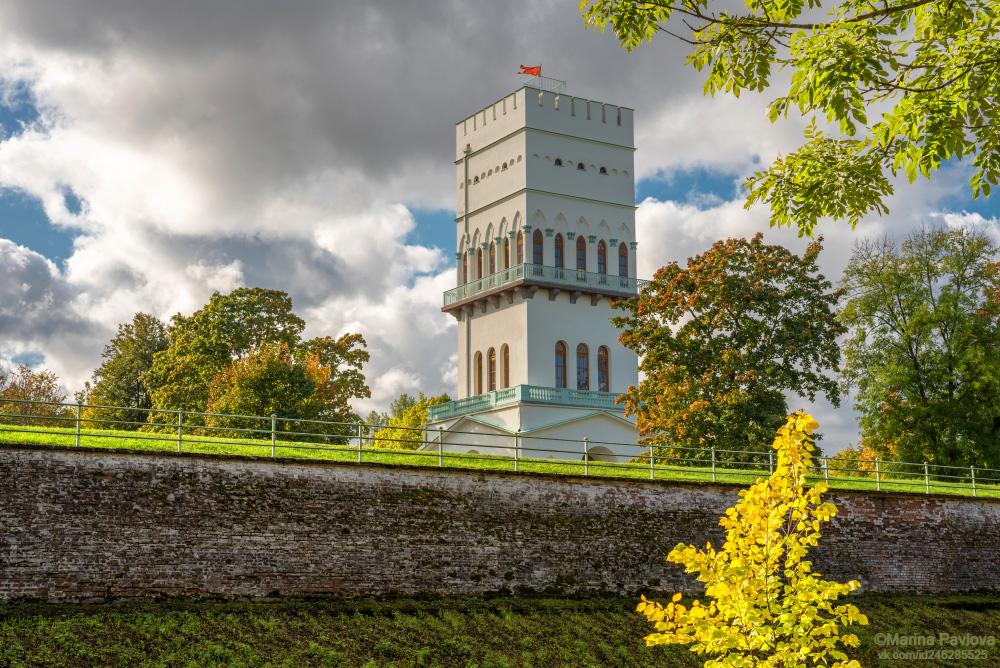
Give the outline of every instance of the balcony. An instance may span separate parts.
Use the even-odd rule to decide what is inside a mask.
[[[549,266],[524,263],[470,282],[445,292],[443,311],[450,311],[462,305],[495,293],[513,290],[518,287],[532,286],[567,291],[578,294],[605,295],[616,298],[627,298],[635,295],[648,284],[648,280]]]
[[[625,407],[614,404],[620,394],[608,392],[545,387],[523,384],[429,407],[427,418],[428,422],[480,411],[494,407],[516,402],[542,404],[552,404],[577,407],[608,409],[623,411]]]

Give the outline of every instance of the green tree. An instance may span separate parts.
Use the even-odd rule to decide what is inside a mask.
[[[759,201],[770,205],[772,225],[798,226],[800,234],[811,234],[819,218],[847,219],[852,227],[868,212],[887,213],[884,198],[894,191],[887,175],[904,173],[912,184],[919,174],[927,177],[947,159],[971,157],[976,170],[970,179],[974,197],[988,194],[1000,175],[1000,111],[994,102],[1000,90],[997,6],[994,0],[895,0],[875,3],[870,0],[841,0],[821,15],[819,1],[746,0],[744,11],[703,0],[582,0],[580,8],[587,27],[602,31],[609,26],[629,52],[661,31],[682,39],[693,46],[686,62],[705,74],[705,94],[765,91],[776,71],[784,70],[788,84],[766,110],[772,123],[795,107],[802,115],[814,115],[803,146],[747,179],[747,207]],[[832,135],[815,127],[816,113],[835,127]]]
[[[845,346],[845,384],[854,391],[855,407],[859,414],[864,444],[882,458],[947,465],[1000,467],[1000,281],[998,248],[981,231],[921,229],[898,245],[889,238],[857,241],[842,283],[848,294],[839,314],[850,333]]]
[[[354,429],[343,425],[323,424],[315,421],[346,423],[357,421],[347,402],[348,396],[342,393],[330,366],[322,363],[316,354],[297,361],[285,343],[266,343],[251,350],[219,373],[211,382],[207,410],[207,434],[252,438],[270,438],[271,420],[245,416],[277,416],[276,427],[279,432],[298,432],[294,434],[279,434],[280,440],[315,440],[301,433],[316,434],[320,440],[343,440],[341,436],[354,433]]]
[[[168,349],[169,341],[166,325],[154,316],[144,313],[135,313],[132,322],[119,325],[117,335],[106,345],[102,354],[103,362],[93,373],[92,384],[88,385],[81,400],[90,405],[84,410],[84,417],[88,420],[113,421],[117,424],[109,425],[89,422],[88,426],[95,428],[107,427],[119,429],[137,429],[136,423],[146,423],[149,415],[147,411],[152,405],[149,389],[143,379],[144,374],[152,367],[154,354]]]
[[[841,355],[835,339],[844,331],[833,312],[840,293],[816,270],[822,239],[811,243],[801,258],[779,245],[765,245],[760,233],[751,240],[735,239],[717,242],[709,251],[688,260],[685,268],[674,262],[660,269],[639,296],[615,304],[629,314],[611,319],[623,331],[619,342],[639,355],[645,379],[622,395],[628,414],[634,414],[644,443],[658,445],[657,456],[680,456],[670,446],[764,452],[787,410],[784,392],[794,392],[811,400],[821,393],[837,406],[839,399],[838,383],[826,373],[836,370]],[[685,457],[699,456],[692,451],[682,451]]]
[[[0,423],[21,426],[43,426],[66,427],[68,418],[75,418],[75,414],[68,407],[57,405],[65,402],[67,395],[61,392],[57,375],[49,370],[35,370],[22,363],[13,373],[0,369]]]
[[[391,404],[389,416],[378,416],[387,418],[379,423],[385,427],[374,432],[371,440],[365,444],[369,447],[376,448],[412,450],[420,447],[426,439],[425,432],[420,428],[427,423],[428,407],[452,401],[447,393],[434,397],[426,397],[421,391],[416,398],[404,393]]]
[[[860,587],[856,580],[844,584],[821,580],[806,557],[809,549],[818,545],[821,524],[836,514],[835,506],[820,499],[827,486],[821,483],[806,488],[806,477],[812,465],[813,431],[819,425],[808,415],[796,412],[779,431],[772,447],[778,452],[775,473],[740,493],[741,500],[719,521],[727,536],[721,551],[709,544],[702,550],[692,545],[678,544],[669,554],[666,561],[682,565],[704,583],[707,600],[684,605],[677,593],[666,606],[643,598],[637,609],[655,624],[656,632],[646,637],[646,645],[685,644],[695,653],[709,655],[705,668],[742,667],[799,668],[824,665],[833,668],[860,668],[858,661],[849,659],[839,646],[858,647],[859,641],[856,635],[842,633],[843,627],[869,622],[852,604],[835,606],[835,601]]]
[[[317,363],[329,369],[337,384],[339,393],[347,397],[370,397],[371,393],[361,369],[371,358],[366,349],[366,343],[361,334],[349,333],[337,339],[330,337],[314,338],[295,347],[295,357],[299,360],[315,357]]]
[[[299,336],[304,327],[304,321],[292,312],[292,301],[285,292],[260,288],[239,288],[228,294],[213,293],[209,303],[189,317],[178,314],[172,317],[169,333],[171,343],[168,349],[156,354],[152,366],[143,380],[150,389],[153,408],[165,410],[203,411],[208,402],[210,385],[213,379],[236,360],[242,359],[262,344],[271,343],[283,344],[293,351],[300,342]],[[175,419],[170,413],[150,416],[153,421],[170,422]]]

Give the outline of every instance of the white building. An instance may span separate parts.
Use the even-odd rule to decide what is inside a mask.
[[[582,459],[585,447],[596,460],[623,461],[639,454],[633,420],[614,401],[628,386],[637,384],[637,357],[617,342],[619,331],[610,323],[612,299],[635,294],[643,283],[636,276],[633,110],[566,95],[564,82],[536,76],[521,88],[456,124],[457,249],[456,288],[445,292],[443,310],[458,319],[459,383],[457,400],[429,409],[428,428],[444,428],[443,451],[512,455],[516,433],[522,457]]]

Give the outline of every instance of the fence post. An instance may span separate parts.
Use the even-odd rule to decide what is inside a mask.
[[[519,471],[519,460],[520,438],[521,429],[519,428],[515,433],[514,461],[514,471],[517,472]]]
[[[650,478],[651,480],[655,479],[654,452],[654,444],[650,443],[649,457],[650,459]]]
[[[711,451],[711,457],[712,477],[712,481],[715,482],[717,481],[716,466],[716,451],[713,445]]]
[[[439,467],[443,467],[443,429],[440,425],[438,428],[438,449],[439,461],[438,463]]]
[[[82,403],[83,402],[79,401],[77,402],[76,419],[75,443],[76,447],[80,447],[81,439],[81,425]]]
[[[974,467],[970,467],[972,485],[973,497],[977,496],[976,484],[975,471]]]
[[[823,464],[825,484],[829,485],[829,457],[823,457]]]
[[[183,409],[178,409],[177,437],[178,443],[178,453],[182,453],[182,439],[183,417]]]
[[[880,470],[879,461],[876,457],[875,459],[876,485],[876,490],[880,492]]]
[[[276,446],[275,448],[276,434],[276,415],[271,413],[271,456],[275,458],[275,454]]]
[[[584,439],[584,455],[585,471],[585,475],[589,475],[589,440],[586,436]]]
[[[924,466],[925,488],[925,493],[929,494],[929,480],[928,463],[924,461]]]
[[[358,464],[362,463],[362,435],[363,425],[359,423],[358,428],[358,446],[357,450],[358,458]]]
[[[769,474],[773,475],[774,471],[773,454],[774,453],[769,453]]]

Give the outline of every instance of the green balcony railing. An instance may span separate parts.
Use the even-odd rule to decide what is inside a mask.
[[[569,289],[583,289],[593,292],[601,292],[613,295],[631,296],[636,294],[648,284],[648,280],[602,273],[590,272],[558,267],[526,263],[500,271],[449,290],[444,293],[444,307],[480,294],[484,294],[503,286],[524,282],[528,283],[537,282],[552,284]]]
[[[430,406],[428,412],[428,421],[432,421],[487,409],[496,406],[520,401],[534,403],[554,404],[580,407],[624,410],[623,406],[614,404],[620,394],[608,392],[545,387],[523,384],[441,404]]]

